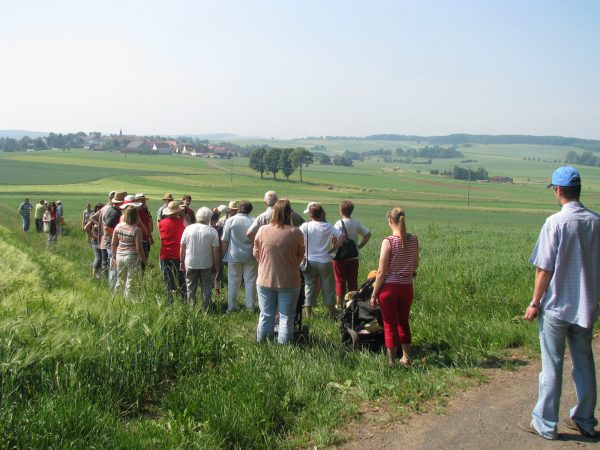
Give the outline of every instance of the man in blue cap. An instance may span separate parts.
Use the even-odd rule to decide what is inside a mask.
[[[558,438],[558,417],[562,383],[565,342],[569,344],[573,368],[572,374],[577,396],[577,405],[571,409],[564,426],[580,433],[585,438],[598,439],[599,433],[594,429],[598,422],[594,416],[597,396],[594,358],[592,350],[593,325],[600,314],[600,215],[586,208],[580,203],[581,179],[579,172],[574,167],[562,166],[554,172],[548,188],[552,187],[561,211],[547,218],[531,255],[530,262],[537,267],[532,300],[525,312],[525,319],[530,321],[539,316],[538,325],[542,359],[542,371],[539,377],[539,397],[532,413],[532,420],[529,426],[521,426],[524,430],[552,440]]]

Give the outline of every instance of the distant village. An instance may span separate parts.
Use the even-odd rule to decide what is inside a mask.
[[[211,144],[206,140],[190,138],[166,139],[161,139],[142,137],[131,135],[123,135],[121,131],[119,135],[99,136],[95,133],[91,133],[87,137],[85,147],[98,151],[107,150],[118,150],[122,153],[155,154],[174,154],[199,157],[228,159],[233,156],[248,156],[251,150],[247,148],[227,143],[221,143],[217,145]]]
[[[70,149],[79,148],[89,149],[95,151],[118,151],[122,153],[141,154],[173,154],[198,157],[228,159],[234,156],[249,156],[254,146],[243,147],[229,143],[211,144],[208,140],[189,137],[168,138],[157,136],[152,137],[123,134],[121,130],[119,134],[103,135],[98,132],[87,133],[83,132],[64,134],[51,133],[47,136],[30,137],[25,135],[19,139],[6,137],[0,139],[0,150],[7,151],[36,151],[54,148]]]

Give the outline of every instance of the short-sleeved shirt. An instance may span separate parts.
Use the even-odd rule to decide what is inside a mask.
[[[333,255],[330,253],[332,249],[332,237],[339,238],[344,234],[328,222],[320,222],[312,220],[301,225],[300,228],[304,235],[305,246],[308,250],[307,255],[309,260],[322,263],[327,263],[333,261]]]
[[[35,219],[42,219],[45,210],[45,206],[42,204],[37,203],[35,209]]]
[[[186,268],[191,269],[206,269],[210,268],[216,263],[213,259],[213,247],[219,247],[219,239],[217,231],[210,226],[202,223],[196,223],[186,227],[181,238],[181,244],[186,246],[185,263]]]
[[[248,231],[250,233],[256,233],[260,227],[270,223],[273,209],[272,207],[268,207],[265,211],[257,216],[254,220]],[[305,222],[304,218],[294,211],[292,211],[291,217],[292,225],[295,227],[299,227]]]
[[[354,219],[344,219],[340,219],[333,225],[344,233],[344,228],[342,225],[342,220],[347,232],[347,238],[356,242],[359,236],[364,236],[370,233],[370,230],[358,221]],[[351,259],[358,259],[358,255],[357,257]]]
[[[254,219],[246,214],[239,213],[227,219],[224,226],[222,240],[228,243],[227,254],[224,259],[226,262],[239,263],[243,263],[251,261],[255,259],[252,253],[253,245],[246,235],[246,234]]]
[[[101,222],[103,227],[107,227],[111,230],[115,230],[113,229],[118,225],[121,214],[120,209],[116,208],[112,205],[106,205],[102,210],[102,220]],[[105,234],[103,240],[107,249],[110,247],[112,238],[112,233]]]
[[[149,211],[146,206],[140,206],[138,210],[139,217],[146,230],[142,229],[143,235],[143,241],[149,241],[151,237],[150,229],[152,221],[152,218]]]
[[[117,224],[114,230],[114,236],[118,237],[117,255],[125,256],[130,255],[137,255],[136,238],[137,235],[141,234],[141,230],[138,226],[122,223]]]
[[[187,219],[189,225],[190,224],[194,224],[196,221],[194,210],[188,207],[184,207],[184,214]]]
[[[159,257],[161,260],[170,259],[180,260],[180,246],[181,240],[185,227],[184,220],[180,217],[175,215],[173,216],[168,216],[159,222],[159,231],[161,240],[160,255]]]
[[[419,251],[418,246],[418,238],[414,235],[406,235],[406,245],[402,247],[402,237],[392,235],[386,238],[390,243],[391,247],[391,251],[387,275],[384,280],[384,283],[409,284],[413,284],[413,277],[416,259]]]
[[[253,253],[258,262],[258,268],[257,285],[269,288],[298,288],[302,285],[298,265],[304,253],[303,235],[298,228],[288,226],[279,227],[269,224],[259,228],[254,241]]]
[[[547,218],[543,226],[530,258],[529,262],[542,270],[553,272],[549,285],[541,300],[541,309],[543,314],[547,314],[557,319],[586,328],[591,328],[600,314],[599,302],[600,298],[600,216],[593,211],[587,209],[579,202],[569,202],[562,206],[561,211]]]
[[[30,217],[30,214],[33,207],[32,206],[29,202],[24,202],[20,204],[19,210],[22,217]]]

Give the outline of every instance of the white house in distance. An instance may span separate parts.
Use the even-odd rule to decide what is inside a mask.
[[[172,152],[172,148],[170,144],[166,142],[155,142],[152,148],[152,151],[161,154],[169,154]]]

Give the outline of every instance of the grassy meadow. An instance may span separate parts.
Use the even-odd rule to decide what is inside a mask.
[[[449,392],[485,380],[483,368],[492,365],[514,368],[522,355],[537,355],[536,327],[520,319],[531,297],[534,269],[526,262],[545,217],[559,209],[544,185],[568,149],[536,146],[476,146],[462,151],[492,175],[513,176],[515,184],[468,183],[429,175],[429,168],[453,167],[461,161],[434,160],[433,165],[388,165],[374,159],[356,163],[354,168],[313,165],[304,169],[304,183],[293,173],[289,181],[252,172],[245,157],[226,162],[175,156],[148,156],[82,151],[58,151],[0,154],[0,288],[0,448],[270,448],[323,447],[344,441],[343,426],[366,410],[381,407],[382,421],[393,420],[431,404],[442,404]],[[109,293],[105,280],[90,280],[92,253],[79,226],[84,205],[104,201],[108,191],[144,192],[149,198],[153,216],[164,192],[192,195],[194,208],[247,199],[253,202],[255,215],[263,211],[262,194],[270,188],[289,198],[298,212],[311,200],[324,203],[330,222],[337,219],[337,203],[350,198],[356,203],[354,216],[372,230],[373,240],[362,250],[359,282],[377,265],[380,241],[388,234],[384,213],[392,206],[405,206],[409,231],[418,234],[422,250],[411,317],[414,344],[413,365],[410,369],[389,369],[384,353],[344,350],[338,325],[326,319],[326,310],[320,305],[310,322],[310,339],[305,345],[283,346],[255,343],[257,313],[205,314],[178,303],[167,305],[158,264],[158,244],[151,248],[152,263],[131,302]],[[43,235],[21,233],[17,207],[26,195],[34,205],[41,199],[62,199],[66,215],[66,233],[53,251],[48,250]],[[584,184],[584,204],[600,210],[600,168],[581,168]],[[349,143],[340,141],[332,151],[343,151]],[[380,148],[376,142],[352,149]],[[531,156],[541,161],[522,160]]]

